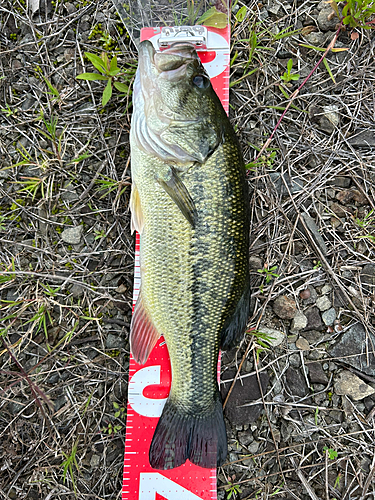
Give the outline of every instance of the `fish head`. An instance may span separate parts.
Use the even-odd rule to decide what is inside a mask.
[[[134,90],[133,140],[146,151],[155,154],[164,160],[185,163],[197,161],[203,163],[213,152],[222,140],[223,108],[211,85],[209,77],[201,63],[193,45],[185,43],[176,43],[170,48],[161,52],[156,52],[151,42],[145,41],[140,43],[139,56],[139,63]]]

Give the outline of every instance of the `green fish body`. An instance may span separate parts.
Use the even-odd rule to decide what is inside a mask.
[[[170,393],[154,435],[149,454],[151,466],[158,469],[168,469],[179,466],[188,459],[199,466],[211,468],[224,463],[227,453],[227,440],[217,379],[218,349],[231,347],[244,332],[249,316],[250,293],[248,259],[249,237],[249,212],[248,189],[240,147],[228,119],[192,46],[179,44],[164,52],[156,53],[151,43],[146,41],[140,44],[139,65],[135,84],[131,139],[132,192],[131,198],[132,226],[141,234],[141,289],[132,320],[130,341],[132,353],[137,362],[144,363],[161,334],[166,340],[172,367],[172,383]]]

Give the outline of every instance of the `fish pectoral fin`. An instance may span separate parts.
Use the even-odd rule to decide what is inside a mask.
[[[167,172],[162,176],[158,175],[156,179],[158,183],[162,186],[167,193],[179,208],[181,212],[194,229],[197,216],[195,204],[183,182],[174,168],[170,167]]]
[[[144,224],[144,218],[141,206],[140,198],[138,190],[136,185],[133,181],[132,186],[130,200],[129,204],[131,211],[131,234],[136,230],[140,234],[142,233]]]
[[[130,332],[130,349],[134,359],[140,364],[144,364],[147,360],[160,335],[157,331],[149,316],[149,314],[145,307],[141,293],[140,293],[136,303],[131,323]]]

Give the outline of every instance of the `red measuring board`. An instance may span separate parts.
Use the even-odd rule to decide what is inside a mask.
[[[130,356],[125,453],[123,477],[122,500],[217,500],[216,469],[206,469],[193,464],[189,461],[179,467],[169,470],[156,470],[149,465],[149,448],[158,421],[169,393],[171,382],[171,369],[168,351],[163,337],[161,337],[144,365],[140,365]],[[211,45],[221,49],[199,51],[198,55],[211,79],[212,86],[220,99],[227,114],[229,106],[229,94],[230,30],[229,26],[224,29],[207,28]],[[140,284],[140,238],[138,233],[136,237],[133,304],[133,309],[139,294]],[[156,42],[161,32],[161,28],[143,28],[141,32],[141,40],[151,40],[157,50]]]

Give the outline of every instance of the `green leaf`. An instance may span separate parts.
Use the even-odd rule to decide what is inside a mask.
[[[290,75],[289,78],[292,80],[299,80],[300,76],[299,74],[292,74],[294,75]]]
[[[216,7],[212,7],[201,16],[196,22],[196,24],[203,24],[209,27],[215,27],[221,29],[225,28],[228,24],[228,20],[227,15],[217,10]]]
[[[101,80],[108,80],[108,77],[97,73],[82,73],[75,78],[79,79],[92,81]]]
[[[112,79],[109,79],[107,84],[103,92],[102,101],[102,105],[103,107],[107,104],[110,99],[112,95]]]
[[[129,88],[126,84],[118,82],[114,82],[114,84],[115,88],[121,92],[128,92]]]
[[[117,64],[117,58],[118,57],[114,56],[111,61],[110,64],[110,72],[116,70],[114,69],[118,69]]]
[[[246,6],[242,6],[238,11],[235,16],[237,21],[240,22],[242,22],[244,19],[246,15],[247,11],[247,7]]]
[[[110,76],[114,76],[117,75],[120,71],[120,69],[118,68],[115,69],[108,72],[109,77]]]
[[[107,73],[107,67],[106,69],[105,63],[100,57],[94,54],[85,52],[85,55],[90,61],[94,66],[97,69],[102,72]]]
[[[287,65],[288,72],[290,73],[292,69],[293,64],[293,60],[291,59],[289,59]]]
[[[336,84],[336,82],[329,65],[327,60],[326,59],[325,57],[323,60],[323,62],[333,82]]]

